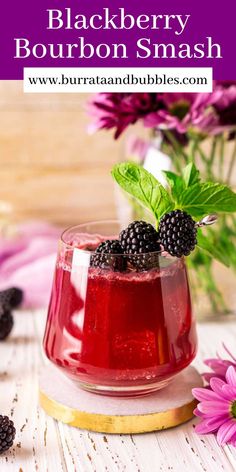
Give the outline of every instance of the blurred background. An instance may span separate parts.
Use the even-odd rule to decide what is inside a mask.
[[[88,95],[82,94],[24,94],[22,82],[18,81],[0,81],[0,200],[7,203],[3,206],[5,210],[12,208],[12,217],[14,221],[22,221],[30,219],[41,219],[64,226],[94,219],[115,217],[114,189],[110,172],[112,164],[123,158],[123,151],[124,142],[122,138],[116,142],[112,138],[111,133],[101,131],[91,136],[86,132],[89,121],[85,108]]]

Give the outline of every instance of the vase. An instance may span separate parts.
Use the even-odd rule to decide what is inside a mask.
[[[227,216],[221,216],[214,230],[216,243],[220,241],[222,250],[227,250],[231,263],[230,267],[225,267],[221,264],[212,260],[208,255],[197,249],[188,259],[189,272],[194,310],[198,320],[217,319],[221,316],[235,314],[236,308],[236,295],[235,291],[236,281],[236,257],[234,248],[236,243],[236,217],[231,214]],[[227,139],[223,134],[216,137],[210,137],[202,142],[197,143],[191,139],[187,144],[179,143],[172,134],[168,131],[168,139],[160,139],[160,131],[153,130],[145,156],[135,156],[135,151],[133,157],[140,161],[144,167],[163,183],[163,170],[171,170],[178,173],[185,165],[194,160],[204,179],[221,182],[234,187],[236,180],[236,168],[234,167],[236,159],[236,141]],[[127,196],[116,186],[116,198],[117,214],[124,225],[135,219],[145,219],[154,224],[154,222],[150,213],[142,208],[135,200]],[[206,238],[209,230],[205,230]],[[128,158],[130,159],[130,145]]]

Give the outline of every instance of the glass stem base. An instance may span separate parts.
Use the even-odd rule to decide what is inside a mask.
[[[171,383],[174,377],[173,377],[157,382],[145,385],[141,385],[129,386],[125,387],[100,385],[74,381],[78,387],[88,392],[102,395],[113,396],[118,397],[116,396],[125,397],[134,397],[147,395],[162,389]]]

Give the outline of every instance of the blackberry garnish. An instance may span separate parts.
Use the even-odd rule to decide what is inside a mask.
[[[13,421],[8,418],[8,416],[4,416],[0,415],[0,454],[8,450],[13,444],[16,432]]]
[[[8,307],[4,306],[0,306],[0,340],[4,340],[10,333],[13,327],[14,321],[11,313]]]
[[[21,303],[23,299],[23,292],[21,289],[14,287],[13,287],[6,290],[0,292],[0,305],[3,306],[7,306],[11,308],[15,308],[19,306]]]
[[[188,256],[194,249],[197,242],[196,236],[197,232],[196,224],[190,215],[185,212],[181,210],[175,210],[168,213],[163,216],[160,221],[159,228],[160,241],[166,251],[173,256],[179,257],[184,256]]]
[[[147,270],[152,268],[158,266],[158,256],[157,252],[160,252],[161,249],[159,241],[159,235],[152,225],[147,223],[144,221],[135,221],[130,223],[128,227],[120,233],[121,246],[125,254],[130,254],[129,261],[137,270]]]
[[[93,267],[97,267],[105,269],[107,268],[111,268],[115,271],[124,271],[127,265],[126,258],[122,257],[123,251],[120,242],[117,240],[107,240],[101,243],[100,243],[98,247],[96,248],[95,252],[91,257],[91,264]]]

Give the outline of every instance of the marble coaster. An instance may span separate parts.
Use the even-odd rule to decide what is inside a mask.
[[[194,367],[190,366],[176,376],[170,384],[163,389],[145,396],[133,398],[104,396],[87,392],[81,389],[54,367],[50,365],[44,368],[40,376],[39,391],[39,398],[40,404],[47,414],[60,421],[79,428],[98,432],[118,434],[133,434],[165,429],[176,426],[187,421],[193,417],[193,410],[196,406],[196,402],[191,393],[192,388],[202,386],[202,380],[200,375]]]

